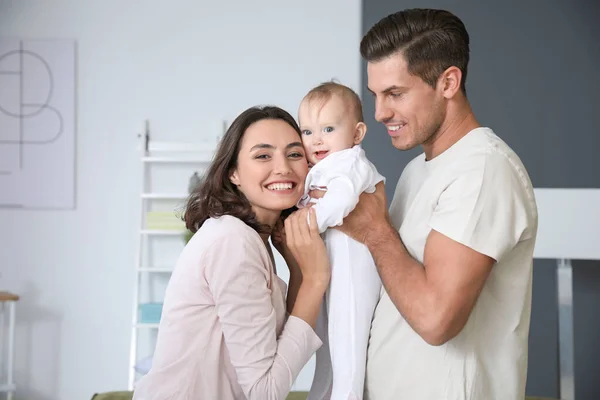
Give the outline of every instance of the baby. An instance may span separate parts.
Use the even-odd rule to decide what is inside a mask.
[[[363,191],[374,192],[376,183],[385,180],[367,158],[360,145],[366,132],[360,99],[352,89],[334,82],[328,82],[320,85],[310,91],[301,102],[298,117],[304,146],[311,168],[305,182],[305,193],[298,203],[299,208],[314,203],[319,231],[324,237],[331,263],[331,280],[317,323],[316,330],[324,345],[317,351],[315,373],[308,400],[337,400],[363,399],[367,347],[372,317],[380,295],[381,283],[375,264],[367,247],[335,229],[327,229],[343,224],[343,219],[356,207],[360,195]],[[312,199],[309,195],[311,189],[327,188],[321,199]]]

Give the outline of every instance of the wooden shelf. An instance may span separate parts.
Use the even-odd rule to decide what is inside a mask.
[[[12,301],[17,301],[19,300],[19,296],[15,294],[8,292],[4,291],[0,291],[0,300],[1,302]]]

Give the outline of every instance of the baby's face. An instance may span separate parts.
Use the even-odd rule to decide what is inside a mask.
[[[309,162],[314,165],[323,159],[329,154],[338,151],[351,148],[361,141],[354,140],[357,132],[357,122],[348,107],[340,96],[334,95],[324,104],[319,101],[310,101],[304,100],[301,104],[299,110],[299,125],[302,132],[302,140],[306,153]]]

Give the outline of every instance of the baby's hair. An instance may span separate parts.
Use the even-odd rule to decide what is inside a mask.
[[[328,102],[334,94],[335,95],[340,96],[344,102],[346,102],[356,118],[358,122],[364,122],[361,100],[354,90],[346,86],[332,80],[333,81],[324,82],[310,90],[304,98],[304,100],[311,101],[316,101],[320,102],[322,106]]]

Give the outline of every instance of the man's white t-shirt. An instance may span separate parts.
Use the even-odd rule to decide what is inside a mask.
[[[516,154],[488,128],[478,128],[473,130],[445,152],[427,162],[423,153],[411,161],[401,175],[390,209],[390,216],[411,256],[422,263],[427,236],[433,229],[497,261],[463,330],[455,338],[440,346],[429,345],[409,326],[387,294],[383,293],[374,315],[369,346],[365,389],[366,399],[377,400],[522,400],[525,394],[532,287],[532,261],[538,223],[537,210],[532,185],[525,168]]]

